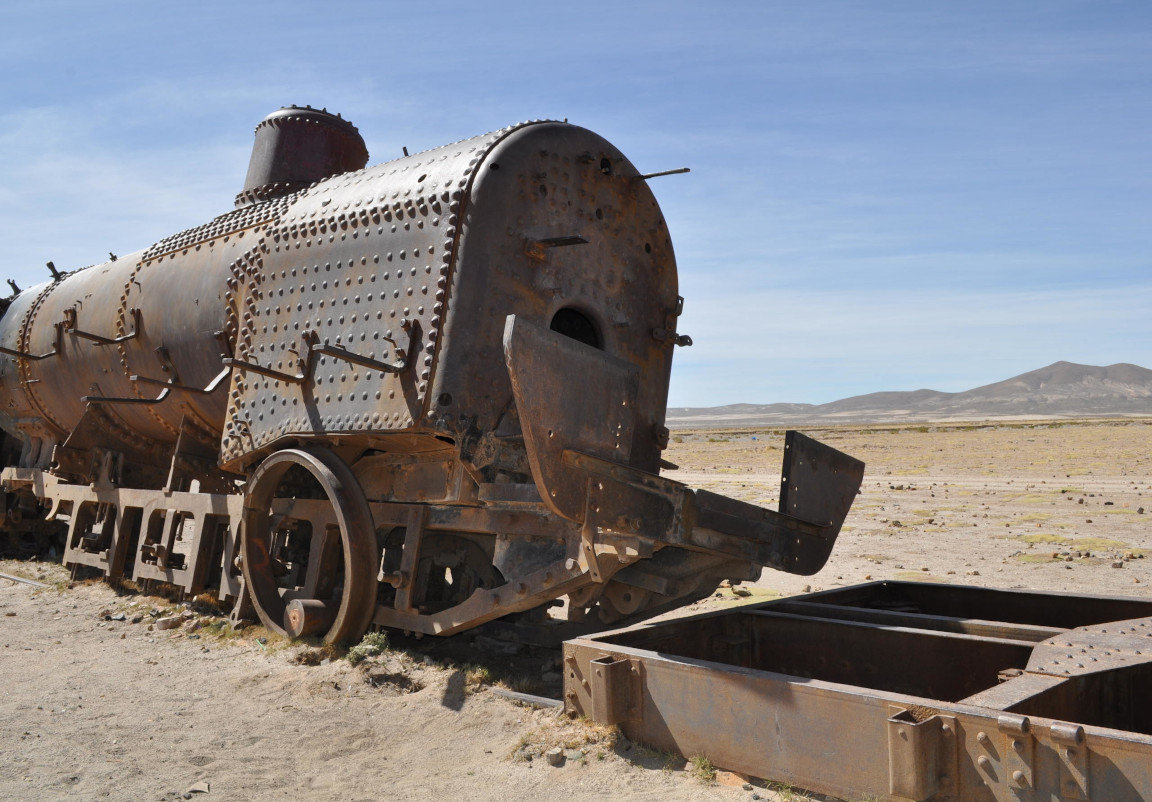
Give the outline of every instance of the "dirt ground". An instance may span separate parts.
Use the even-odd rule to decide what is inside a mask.
[[[48,583],[47,589],[0,579],[0,743],[0,798],[16,800],[97,799],[132,800],[337,800],[463,798],[475,800],[620,798],[674,800],[804,799],[804,794],[755,782],[751,789],[702,781],[706,767],[645,749],[613,734],[509,701],[494,690],[498,686],[557,694],[558,651],[530,650],[512,656],[482,639],[416,640],[391,635],[389,648],[358,663],[307,645],[288,645],[255,626],[235,632],[203,604],[187,609],[161,598],[115,590],[98,581],[70,585],[60,565],[2,561],[0,571]],[[728,589],[685,610],[689,613],[877,578],[1142,596],[1152,595],[1152,420],[846,428],[807,432],[867,462],[865,483],[826,569],[811,578],[766,572],[745,598]],[[783,432],[674,433],[667,459],[682,466],[671,478],[768,506],[776,506]],[[549,766],[542,753],[557,746],[565,750],[563,766]],[[177,629],[161,630],[159,621],[177,614],[185,619]]]

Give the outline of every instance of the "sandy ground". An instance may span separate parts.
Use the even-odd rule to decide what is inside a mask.
[[[445,641],[392,639],[392,648],[355,666],[306,646],[284,644],[256,627],[233,633],[205,609],[188,610],[189,620],[176,630],[161,631],[157,619],[182,610],[164,599],[117,592],[100,582],[69,585],[58,565],[3,561],[0,570],[53,584],[47,589],[0,580],[0,738],[0,799],[225,800],[514,799],[802,799],[798,793],[703,784],[684,763],[545,710],[520,706],[493,692],[494,683],[554,693],[558,652],[534,651],[510,656],[465,637]],[[864,486],[827,568],[810,578],[765,573],[746,599],[726,590],[686,612],[883,578],[1143,596],[1152,595],[1152,424],[1141,422],[834,429],[809,433],[868,462]],[[783,441],[781,432],[675,433],[667,457],[682,466],[673,479],[774,507]],[[540,755],[554,745],[567,749],[565,765],[552,768]]]
[[[1152,596],[1152,421],[1138,421],[882,427],[806,430],[809,434],[866,462],[864,483],[826,567],[811,578],[767,572],[755,585],[758,594],[790,594],[877,579],[936,581],[991,587],[1087,592],[1105,595]],[[688,484],[773,508],[777,507],[784,434],[759,432],[718,433],[677,433],[666,457],[682,468],[667,475]]]

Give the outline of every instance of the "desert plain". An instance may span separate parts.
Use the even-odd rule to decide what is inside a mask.
[[[337,800],[416,799],[522,800],[623,798],[672,800],[825,799],[763,781],[711,780],[706,754],[688,762],[556,713],[520,704],[498,693],[502,687],[559,698],[559,650],[529,649],[515,653],[467,634],[443,641],[388,635],[388,647],[353,664],[341,651],[288,643],[255,626],[235,631],[203,601],[187,609],[166,598],[146,596],[96,580],[72,583],[59,563],[3,560],[0,572],[46,583],[46,588],[0,579],[0,798],[8,800]],[[674,614],[682,615],[872,580],[889,579],[1144,597],[1152,596],[1152,418],[1106,420],[1012,420],[803,429],[809,434],[866,462],[864,483],[827,566],[813,577],[796,577],[768,571],[756,582],[725,589]],[[783,430],[674,431],[666,458],[680,467],[666,474],[673,479],[766,506],[777,505]],[[174,630],[160,630],[155,621],[181,613],[186,620]],[[551,766],[543,754],[556,746],[565,751],[562,765]]]

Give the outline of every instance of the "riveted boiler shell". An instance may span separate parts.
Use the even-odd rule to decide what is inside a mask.
[[[29,443],[29,466],[45,465],[50,454],[50,446],[66,433],[41,413],[31,392],[34,386],[24,383],[28,361],[6,354],[0,354],[0,424],[5,430]],[[33,317],[40,295],[52,285],[46,283],[26,290],[15,298],[0,320],[0,346],[15,351],[29,353],[26,349],[26,323]]]
[[[222,371],[221,344],[215,334],[235,327],[232,291],[236,273],[247,265],[246,253],[256,249],[263,224],[283,209],[283,202],[267,202],[225,214],[202,226],[173,235],[148,249],[107,263],[78,270],[57,281],[21,293],[0,322],[0,341],[6,348],[38,356],[56,348],[57,325],[74,315],[75,329],[111,339],[137,332],[135,336],[115,344],[101,344],[65,330],[60,337],[60,353],[40,361],[0,355],[0,402],[6,412],[5,428],[46,444],[43,452],[67,440],[89,408],[88,396],[147,400],[161,395],[160,385],[132,381],[133,376],[176,382],[182,387],[204,388]],[[96,435],[103,433],[108,447],[129,444],[140,454],[154,454],[158,465],[164,462],[184,420],[210,437],[220,436],[227,394],[224,387],[209,395],[174,390],[158,404],[101,402]],[[133,312],[139,310],[139,328]]]
[[[409,349],[410,366],[399,374],[370,369],[325,355],[316,358],[307,381],[295,383],[240,370],[234,373],[221,451],[223,464],[236,467],[285,438],[346,434],[411,432],[420,420],[431,374],[437,334],[443,322],[443,287],[450,272],[457,229],[454,211],[464,197],[474,166],[507,129],[329,179],[295,196],[280,225],[271,232],[242,292],[236,358],[292,375],[303,369],[300,358],[305,333],[313,332],[320,341],[381,362],[395,361],[395,342]],[[401,326],[402,320],[411,321],[412,340]]]
[[[662,426],[672,349],[652,338],[652,329],[669,325],[677,302],[674,259],[661,214],[648,188],[622,154],[594,133],[562,123],[528,123],[330,179],[294,196],[279,225],[266,233],[263,247],[241,293],[236,358],[290,375],[311,368],[306,381],[293,382],[242,370],[235,371],[222,444],[222,463],[238,468],[289,439],[343,435],[440,434],[458,437],[493,430],[512,400],[501,344],[504,320],[513,313],[547,325],[560,308],[575,308],[596,324],[604,349],[642,366],[641,423],[634,463],[656,468],[655,430]],[[371,360],[393,362],[398,344],[408,351],[408,367],[396,373],[369,368],[329,356],[317,356],[309,367],[301,361],[306,334]],[[540,250],[539,239],[579,235],[586,244]],[[404,449],[421,447],[410,439]]]

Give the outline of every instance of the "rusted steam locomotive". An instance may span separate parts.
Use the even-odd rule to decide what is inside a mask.
[[[240,607],[251,603],[266,626],[292,635],[317,634],[329,641],[356,637],[372,624],[443,636],[516,612],[525,625],[629,621],[701,598],[725,579],[754,579],[763,567],[808,574],[823,566],[862,478],[862,463],[794,432],[788,435],[779,513],[685,486],[660,476],[671,351],[691,341],[675,331],[681,308],[671,241],[647,181],[615,147],[587,130],[558,121],[526,123],[365,169],[368,153],[355,126],[325,111],[291,106],[260,122],[246,182],[233,211],[132,254],[66,274],[0,302],[0,423],[4,430],[4,527],[13,539],[66,529],[63,562],[197,593],[211,587]]]

